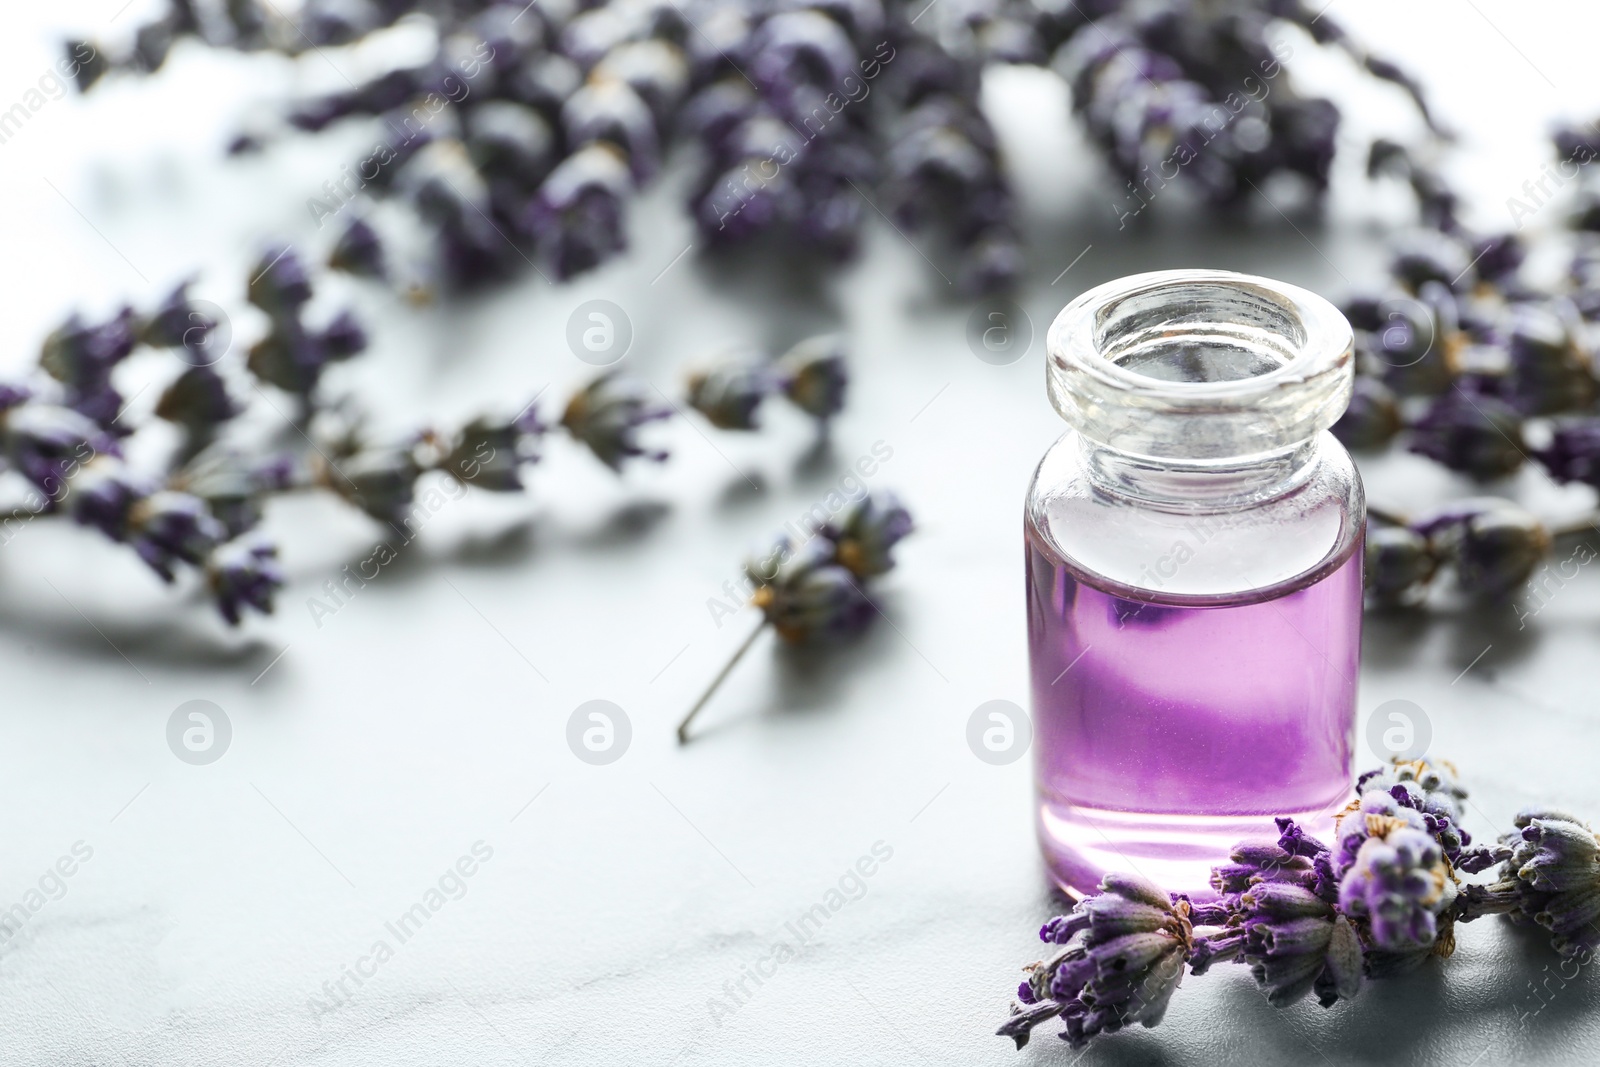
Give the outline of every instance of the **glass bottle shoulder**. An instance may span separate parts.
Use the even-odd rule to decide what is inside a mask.
[[[1088,449],[1081,436],[1069,431],[1048,451],[1036,470],[1027,503],[1028,536],[1036,548],[1054,557],[1080,579],[1109,592],[1151,602],[1205,606],[1271,599],[1311,584],[1345,563],[1360,542],[1366,504],[1359,475],[1345,448],[1326,431],[1318,436],[1308,466],[1286,490],[1242,504],[1195,500],[1178,505],[1157,505],[1107,490],[1090,475]]]

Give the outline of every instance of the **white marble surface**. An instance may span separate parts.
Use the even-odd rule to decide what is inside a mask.
[[[526,499],[451,502],[381,576],[318,627],[307,605],[332,572],[371,553],[380,531],[329,502],[302,501],[271,512],[292,579],[277,616],[229,633],[188,590],[169,595],[128,554],[81,532],[30,527],[0,551],[0,751],[0,908],[22,900],[78,841],[93,853],[0,949],[0,1026],[7,1064],[107,1064],[1074,1063],[1046,1032],[1021,1056],[992,1034],[1051,901],[1030,833],[1028,761],[993,768],[967,751],[966,718],[983,700],[1026,700],[1019,507],[1033,463],[1060,430],[1041,388],[1041,344],[1008,368],[978,362],[962,341],[966,311],[892,229],[875,228],[862,263],[807,290],[687,258],[655,279],[692,238],[664,188],[637,213],[635,254],[564,291],[530,281],[455,309],[416,313],[363,293],[379,350],[339,375],[403,421],[564,390],[587,371],[563,347],[565,317],[582,299],[615,299],[636,326],[632,367],[670,390],[685,361],[730,342],[777,343],[831,323],[848,329],[859,354],[857,390],[828,450],[810,451],[806,428],[779,410],[758,438],[664,427],[673,462],[617,478],[557,440]],[[331,139],[234,167],[215,162],[223,130],[247,102],[328,75],[257,64],[241,72],[191,53],[155,85],[112,87],[101,99],[50,101],[0,153],[4,358],[19,367],[64,308],[150,298],[196,264],[209,269],[201,293],[233,306],[244,262],[271,232],[316,241],[302,202],[350,153]],[[1554,979],[1554,957],[1496,922],[1463,929],[1456,958],[1334,1010],[1270,1008],[1240,969],[1188,980],[1161,1029],[1117,1036],[1084,1063],[1588,1063],[1600,1036],[1595,978]],[[1511,614],[1370,625],[1359,698],[1363,715],[1391,697],[1416,701],[1474,786],[1471,829],[1491,834],[1536,797],[1600,815],[1600,708],[1593,686],[1600,578],[1584,572],[1521,631]],[[1026,197],[1035,268],[1024,301],[1038,328],[1081,287],[1137,269],[1200,264],[1270,273],[1335,294],[1370,267],[1405,198],[1366,190],[1347,173],[1327,224],[1266,218],[1248,233],[1167,213],[1151,231],[1120,234],[1094,161],[1066,129],[1061,90],[1014,75],[991,86]],[[1335,12],[1429,77],[1445,116],[1469,131],[1462,170],[1489,222],[1537,165],[1546,116],[1600,106],[1588,63],[1597,18],[1581,5],[1335,3]],[[886,619],[851,649],[813,656],[757,648],[704,715],[702,739],[678,749],[671,723],[744,634],[748,615],[715,626],[706,607],[750,544],[821,497],[877,441],[894,450],[873,481],[902,491],[922,524],[882,589]],[[2,16],[0,106],[20,97],[54,58],[50,43],[67,16],[44,5]],[[589,699],[614,700],[631,717],[632,746],[611,766],[582,764],[564,742],[568,715]],[[209,767],[180,763],[164,741],[169,714],[191,698],[215,701],[232,721],[232,747]],[[1367,468],[1372,498],[1408,507],[1459,488],[1422,462],[1402,458]],[[874,848],[873,872],[793,958],[772,950]],[[476,847],[493,852],[403,945],[387,929]],[[1529,473],[1509,488],[1555,517],[1590,503]],[[1405,124],[1397,97],[1362,96],[1364,125]],[[105,27],[122,1],[80,4],[73,26]],[[727,988],[758,964],[768,975],[734,1006]],[[330,991],[358,963],[370,973],[329,1011]],[[1339,79],[1338,63],[1304,62],[1307,77]]]

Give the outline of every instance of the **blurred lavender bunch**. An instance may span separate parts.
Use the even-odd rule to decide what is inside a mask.
[[[1499,483],[1534,465],[1554,481],[1600,487],[1600,381],[1595,358],[1600,315],[1600,246],[1595,243],[1594,178],[1583,168],[1600,156],[1600,140],[1590,128],[1562,127],[1553,136],[1557,157],[1539,188],[1511,201],[1517,232],[1477,232],[1461,219],[1460,199],[1442,174],[1437,151],[1378,140],[1369,152],[1369,171],[1407,182],[1418,200],[1423,227],[1395,242],[1386,281],[1349,299],[1345,311],[1355,331],[1357,377],[1351,406],[1332,431],[1356,452],[1377,452],[1397,443],[1477,483]],[[1464,593],[1501,602],[1516,599],[1559,538],[1593,530],[1588,520],[1553,529],[1507,500],[1472,495],[1410,520],[1378,511],[1367,535],[1368,598],[1377,607],[1421,604],[1436,574],[1453,571]],[[1546,248],[1569,262],[1567,274],[1552,279],[1530,275],[1523,263]],[[1522,231],[1526,217],[1570,195],[1570,214],[1550,210],[1551,228]],[[1582,542],[1560,566],[1569,570],[1594,558],[1594,548]]]
[[[760,612],[760,620],[681,721],[676,732],[680,743],[687,743],[691,723],[761,633],[770,626],[788,646],[836,643],[855,635],[878,609],[869,598],[867,584],[894,569],[893,548],[914,529],[911,515],[893,492],[882,490],[864,492],[824,519],[812,515],[800,538],[785,532],[743,565],[748,602]]]
[[[1331,101],[1300,96],[1288,83],[1276,30],[1292,24],[1417,96],[1411,81],[1392,64],[1364,53],[1324,15],[1295,0],[1234,0],[1218,5],[1181,0],[977,0],[932,8],[916,0],[554,0],[532,6],[513,0],[309,0],[290,18],[266,0],[168,0],[167,10],[123,44],[67,42],[83,91],[115,72],[146,74],[161,69],[178,43],[297,56],[314,49],[337,66],[337,51],[406,20],[434,31],[432,56],[290,106],[278,128],[246,131],[232,145],[239,152],[259,150],[276,137],[364,118],[374,144],[307,205],[318,224],[348,225],[349,203],[396,193],[408,199],[436,232],[439,280],[458,287],[500,278],[530,263],[557,280],[594,268],[625,248],[627,203],[679,147],[693,154],[696,173],[687,207],[708,247],[725,247],[771,237],[788,256],[798,247],[827,263],[854,255],[866,219],[881,211],[907,232],[921,232],[944,280],[966,294],[990,294],[1011,288],[1022,270],[1021,236],[994,131],[977,104],[982,73],[989,63],[1052,65],[1071,83],[1075,108],[1130,188],[1129,215],[1179,174],[1211,203],[1237,203],[1268,178],[1295,174],[1317,198],[1326,186],[1339,114]]]
[[[0,467],[20,476],[20,500],[1,521],[8,541],[36,517],[64,515],[129,547],[166,583],[190,569],[198,576],[228,623],[236,625],[247,611],[269,613],[283,580],[275,545],[259,529],[270,499],[291,492],[325,491],[409,538],[428,519],[439,484],[506,494],[523,491],[527,466],[537,461],[550,427],[532,400],[514,415],[482,415],[446,430],[427,427],[383,438],[368,432],[353,400],[328,388],[329,369],[368,349],[367,334],[351,309],[318,314],[311,275],[296,249],[274,245],[253,266],[245,294],[265,324],[242,360],[231,350],[232,324],[218,306],[189,297],[192,282],[183,282],[145,315],[125,306],[101,322],[73,314],[45,339],[34,379],[0,386]],[[643,440],[648,425],[673,415],[673,406],[642,381],[609,371],[577,389],[561,410],[560,428],[615,472],[636,456],[665,461],[668,452]],[[822,421],[841,410],[847,374],[837,338],[804,342],[775,366],[772,380],[793,402]],[[130,414],[115,378],[133,354],[144,349],[162,353],[171,361],[151,418]],[[128,441],[141,433],[159,443],[140,454],[166,455],[164,463],[132,465],[124,459]],[[864,529],[851,558],[870,562],[887,548]],[[276,415],[265,433],[249,413]],[[288,413],[273,393],[292,401]]]
[[[1324,1009],[1355,996],[1367,981],[1399,975],[1454,951],[1454,924],[1496,914],[1550,929],[1553,947],[1562,955],[1587,958],[1600,944],[1600,841],[1584,822],[1560,811],[1533,808],[1517,817],[1515,830],[1493,846],[1474,846],[1459,822],[1465,792],[1448,762],[1399,761],[1360,776],[1356,798],[1337,818],[1334,847],[1313,839],[1289,818],[1277,819],[1278,840],[1242,843],[1212,875],[1213,900],[1197,901],[1167,894],[1139,877],[1109,873],[1096,893],[1041,928],[1040,939],[1056,948],[1046,960],[1028,965],[1010,1015],[996,1032],[1024,1046],[1033,1027],[1059,1016],[1066,1025],[1060,1035],[1073,1049],[1136,1022],[1148,1027],[1159,1023],[1187,965],[1196,977],[1222,961],[1245,964],[1271,1004],[1283,1007],[1314,993]],[[1462,877],[1498,866],[1496,882],[1467,884]]]
[[[291,21],[258,0],[231,0],[223,17],[202,16],[188,0],[171,0],[167,14],[141,28],[128,48],[70,41],[69,53],[94,47],[95,63],[79,65],[78,83],[85,91],[114,71],[145,74],[161,68],[175,43],[190,38],[214,47],[297,54],[351,44],[413,15],[432,27],[437,44],[430,59],[291,106],[278,129],[249,131],[234,142],[235,152],[254,151],[290,131],[317,132],[346,120],[367,119],[377,133],[372,147],[307,204],[318,225],[364,226],[354,243],[372,249],[370,225],[345,219],[351,202],[396,194],[408,199],[436,233],[439,280],[455,288],[504,277],[530,262],[557,281],[596,267],[625,248],[627,203],[659,170],[675,145],[694,152],[700,174],[688,207],[709,245],[733,245],[767,234],[808,247],[830,261],[852,256],[879,189],[895,200],[904,225],[949,232],[957,252],[973,254],[972,266],[958,271],[963,288],[985,292],[1011,284],[1020,262],[998,155],[986,122],[960,93],[975,89],[983,57],[949,55],[917,31],[904,3],[861,0],[771,4],[716,0],[611,0],[607,3],[415,2],[353,3],[312,0]],[[921,53],[891,93],[877,92],[906,42],[916,39]],[[946,218],[919,198],[936,190],[961,209],[961,218]],[[945,113],[922,110],[900,129],[898,117],[938,96]],[[930,77],[926,58],[936,53],[942,69]],[[981,204],[959,197],[963,192],[982,192]]]
[[[1294,52],[1284,28],[1299,27],[1315,44],[1346,52],[1369,74],[1402,87],[1431,125],[1431,118],[1415,83],[1393,64],[1364,51],[1328,17],[1325,6],[1294,0],[1244,0],[1218,5],[1180,0],[1076,3],[1039,0],[1033,38],[1021,50],[1009,29],[990,36],[1003,48],[997,58],[1011,58],[1007,53],[1044,54],[1072,88],[1073,106],[1126,186],[1122,225],[1141,214],[1171,183],[1186,185],[1210,205],[1237,205],[1279,176],[1293,176],[1315,202],[1326,191],[1340,117],[1333,101],[1299,94],[1282,65]]]

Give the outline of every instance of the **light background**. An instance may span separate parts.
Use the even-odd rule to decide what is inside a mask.
[[[276,617],[227,632],[196,592],[164,590],[129,553],[80,530],[30,528],[0,551],[0,751],[0,907],[10,906],[79,839],[94,856],[0,953],[0,1041],[15,1064],[1074,1063],[1046,1029],[1021,1056],[992,1034],[1051,905],[1031,835],[1028,761],[992,768],[965,747],[966,718],[986,699],[1026,700],[1019,508],[1033,464],[1062,429],[1043,397],[1040,335],[1057,308],[1088,285],[1135,270],[1197,265],[1253,270],[1338,295],[1374,273],[1409,198],[1356,176],[1363,133],[1415,126],[1397,92],[1363,87],[1301,46],[1297,74],[1354,93],[1336,196],[1325,224],[1263,215],[1249,230],[1157,207],[1157,226],[1118,232],[1113,185],[1070,124],[1060,83],[1034,72],[999,72],[985,92],[1023,195],[1033,266],[1024,298],[1037,338],[1020,363],[996,368],[973,358],[963,339],[967,311],[892,228],[874,226],[862,261],[807,291],[687,257],[681,166],[634,211],[631,256],[561,290],[532,279],[461,305],[417,313],[373,292],[329,283],[325,297],[352,295],[375,330],[375,350],[330,380],[370,398],[394,424],[512,408],[547,385],[546,406],[589,372],[563,344],[566,317],[583,299],[614,299],[634,322],[629,366],[672,393],[687,362],[735,343],[775,345],[832,325],[850,333],[858,381],[827,451],[781,411],[753,438],[667,425],[672,462],[616,478],[567,442],[553,440],[526,499],[469,498],[446,509],[381,577],[318,628],[305,605],[334,570],[369,555],[381,532],[329,501],[285,503],[269,516],[291,578]],[[196,268],[200,294],[234,309],[259,242],[279,234],[325,249],[303,205],[363,141],[352,132],[299,141],[257,160],[222,164],[219,146],[248,109],[334,76],[317,62],[233,61],[184,48],[160,77],[52,102],[0,150],[0,367],[20,370],[66,310],[148,302]],[[1600,1034],[1593,975],[1535,993],[1555,958],[1496,921],[1463,929],[1456,958],[1334,1010],[1269,1008],[1241,968],[1187,980],[1160,1030],[1119,1035],[1083,1063],[1588,1063]],[[1586,572],[1521,631],[1512,612],[1368,626],[1359,707],[1415,700],[1474,788],[1469,828],[1490,836],[1535,798],[1600,815],[1595,671],[1600,582]],[[1424,77],[1440,114],[1465,134],[1456,171],[1483,226],[1509,225],[1504,200],[1543,165],[1549,118],[1600,111],[1591,47],[1599,21],[1587,4],[1334,2],[1329,14]],[[671,724],[747,631],[748,614],[715,627],[706,606],[751,544],[822,497],[844,469],[880,439],[894,449],[874,483],[901,491],[921,523],[881,593],[888,619],[847,651],[796,658],[759,645],[703,716],[704,738],[681,751]],[[125,33],[146,5],[109,2],[8,6],[0,39],[0,111],[53,64],[62,32]],[[337,1012],[316,1016],[308,1005],[478,839],[495,851],[469,885]],[[879,840],[894,853],[817,940],[719,1024],[707,1006]],[[209,768],[181,764],[165,747],[166,718],[188,699],[214,700],[232,719],[233,747]],[[620,763],[591,768],[566,748],[567,716],[596,697],[627,709],[634,741]],[[1423,460],[1364,464],[1373,501],[1413,508],[1462,489]],[[1554,488],[1530,470],[1508,488],[1556,520],[1589,507],[1588,490]]]

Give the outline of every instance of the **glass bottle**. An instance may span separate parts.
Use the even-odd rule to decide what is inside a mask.
[[[1349,796],[1362,602],[1363,487],[1349,454],[1328,431],[1349,402],[1353,377],[1351,328],[1336,308],[1314,293],[1267,279],[1220,271],[1180,270],[1137,275],[1098,286],[1067,305],[1048,331],[1047,380],[1051,402],[1070,428],[1042,458],[1026,506],[1027,586],[1039,839],[1052,875],[1069,892],[1092,892],[1107,869],[1134,870],[1170,890],[1209,895],[1208,872],[1242,838],[1277,836],[1273,816],[1291,816],[1320,837]]]

